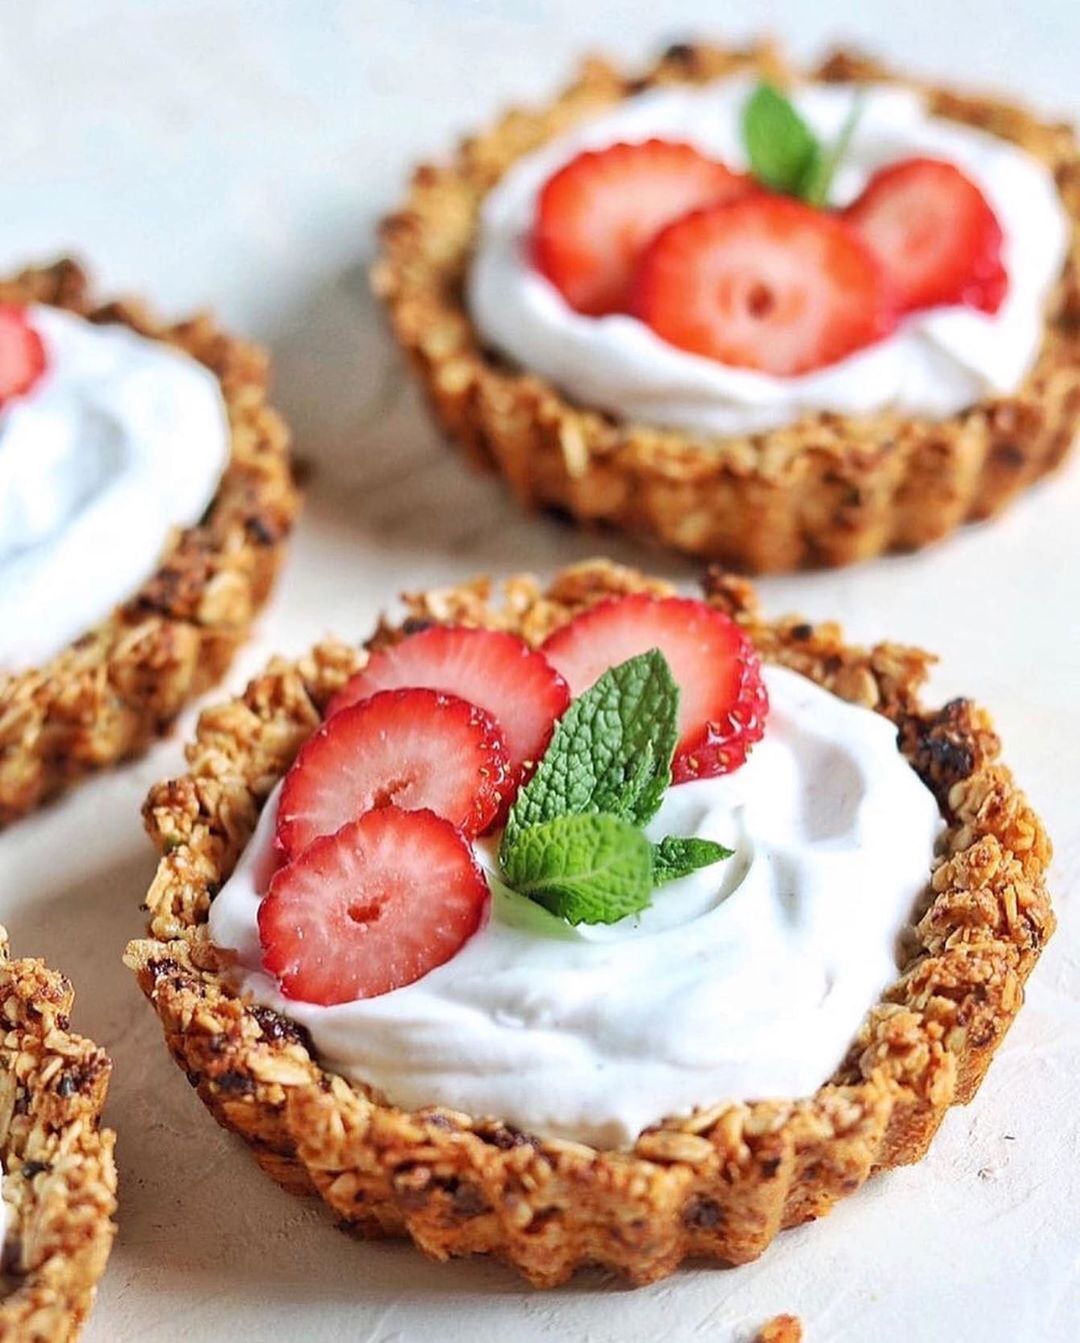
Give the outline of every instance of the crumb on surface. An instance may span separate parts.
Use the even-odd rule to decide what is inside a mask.
[[[791,1314],[783,1314],[774,1317],[761,1326],[755,1338],[755,1343],[802,1343],[804,1335],[801,1319]]]

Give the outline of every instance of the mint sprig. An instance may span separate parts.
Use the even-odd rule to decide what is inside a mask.
[[[655,885],[661,885],[685,876],[701,868],[731,857],[734,851],[715,841],[694,837],[683,837],[669,836],[652,847],[653,880]]]
[[[712,841],[671,836],[653,846],[642,829],[656,815],[671,780],[671,764],[678,736],[679,690],[664,656],[654,649],[605,671],[591,688],[573,702],[556,728],[546,754],[512,806],[500,846],[499,861],[507,885],[571,923],[614,923],[649,906],[656,887],[730,856],[730,851]]]
[[[555,731],[547,751],[530,781],[520,792],[510,812],[502,844],[505,850],[525,828],[563,815],[608,813],[643,827],[655,814],[670,783],[670,765],[677,739],[679,691],[665,658],[655,649],[605,671],[590,689],[573,701]]]
[[[653,885],[653,869],[650,845],[643,833],[628,821],[604,813],[563,815],[525,829],[509,851],[503,872],[508,885],[572,924],[612,923],[644,909],[650,903]]]
[[[754,91],[743,107],[743,137],[753,174],[768,187],[785,194],[800,196],[802,183],[806,180],[820,151],[818,140],[788,98],[772,84],[762,83]]]
[[[840,131],[832,145],[826,150],[819,149],[802,184],[802,196],[810,204],[822,208],[827,205],[834,177],[848,150],[863,109],[865,98],[864,92],[860,89],[854,96]]]
[[[827,204],[834,177],[850,145],[863,105],[863,95],[857,92],[839,135],[830,147],[824,147],[788,98],[773,85],[762,82],[745,102],[742,119],[743,136],[752,173],[772,190],[804,200],[811,205],[822,207]]]

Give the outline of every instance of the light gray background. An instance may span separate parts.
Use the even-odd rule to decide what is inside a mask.
[[[491,1264],[430,1265],[405,1246],[351,1243],[318,1210],[279,1193],[214,1125],[167,1057],[154,1019],[118,960],[125,940],[140,931],[139,898],[154,869],[137,813],[148,784],[180,767],[182,733],[152,754],[0,837],[0,913],[20,954],[43,954],[70,974],[80,995],[75,1023],[110,1049],[116,1064],[109,1118],[119,1131],[121,1231],[87,1336],[94,1343],[278,1339],[458,1340],[729,1341],[748,1339],[762,1319],[787,1309],[804,1315],[810,1341],[1064,1340],[1080,1335],[1080,1126],[1080,945],[1071,906],[1080,878],[1080,791],[1074,778],[1080,733],[1077,536],[1080,460],[992,527],[969,531],[925,555],[761,584],[768,609],[842,618],[857,638],[906,638],[942,653],[937,693],[969,692],[993,706],[1011,761],[1050,823],[1058,851],[1054,879],[1063,926],[1033,981],[1029,1004],[973,1106],[950,1115],[927,1162],[874,1182],[825,1221],[788,1234],[757,1264],[737,1270],[693,1269],[638,1293],[596,1275],[542,1296]],[[737,39],[768,28],[803,55],[847,37],[931,75],[1011,88],[1054,115],[1076,115],[1079,21],[1074,0],[1010,3],[618,3],[614,0],[331,3],[327,0],[89,0],[0,0],[0,269],[72,248],[94,262],[105,289],[144,292],[170,313],[209,304],[238,329],[270,344],[277,358],[279,397],[316,472],[285,582],[230,682],[234,687],[274,649],[297,651],[326,629],[358,637],[397,590],[485,570],[549,569],[606,544],[514,512],[494,482],[472,476],[440,444],[400,375],[363,280],[375,219],[396,200],[411,161],[440,151],[507,101],[542,98],[589,47],[637,59],[669,39],[708,30]],[[688,579],[691,567],[611,542],[610,551]]]

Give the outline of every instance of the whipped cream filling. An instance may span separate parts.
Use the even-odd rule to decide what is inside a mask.
[[[506,1121],[530,1132],[611,1147],[628,1146],[650,1122],[722,1101],[809,1095],[836,1069],[867,1011],[897,972],[896,944],[927,881],[942,822],[933,798],[897,750],[894,727],[871,711],[847,704],[790,670],[765,669],[771,708],[766,735],[735,774],[672,787],[648,834],[699,835],[732,847],[734,857],[661,888],[649,910],[611,926],[570,926],[502,886],[496,874],[494,838],[475,845],[493,891],[489,919],[455,957],[414,983],[379,997],[327,1007],[288,1000],[261,967],[257,909],[272,875],[277,793],[269,799],[251,843],[210,909],[210,933],[215,945],[237,952],[237,987],[307,1027],[323,1064],[351,1079],[372,1085],[392,1102],[409,1108],[437,1104]]]
[[[213,498],[229,457],[230,429],[220,387],[213,374],[186,354],[121,326],[97,326],[78,316],[46,306],[36,306],[30,315],[45,344],[48,363],[44,376],[25,396],[13,399],[0,412],[0,671],[16,671],[44,662],[104,618],[152,572],[172,529],[195,524]]]
[[[944,419],[989,396],[1015,392],[1034,363],[1042,341],[1044,304],[1064,265],[1070,227],[1051,174],[1041,163],[1009,141],[929,114],[921,94],[898,88],[869,85],[857,129],[833,187],[832,202],[842,207],[857,196],[873,172],[904,157],[928,156],[951,160],[981,187],[1002,225],[1009,289],[995,316],[957,305],[910,314],[889,337],[822,370],[785,378],[727,366],[669,345],[636,319],[620,314],[593,319],[576,314],[530,260],[530,238],[538,192],[552,173],[583,150],[656,137],[686,141],[737,170],[748,167],[739,129],[742,107],[755,82],[737,75],[700,88],[659,89],[629,99],[515,163],[484,201],[467,290],[469,310],[482,337],[521,367],[552,381],[577,402],[632,421],[727,435],[758,432],[791,423],[806,413],[831,412],[856,416],[888,411]],[[810,84],[794,89],[791,99],[812,129],[828,144],[837,136],[855,96],[852,86]]]

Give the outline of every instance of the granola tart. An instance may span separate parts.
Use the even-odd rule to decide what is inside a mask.
[[[738,49],[678,43],[643,74],[628,75],[599,59],[587,61],[575,82],[545,108],[510,111],[493,126],[466,140],[450,162],[419,167],[404,204],[384,221],[371,283],[387,308],[393,332],[418,376],[439,424],[475,461],[503,475],[520,503],[593,524],[608,524],[684,552],[755,573],[844,564],[888,551],[916,549],[945,536],[966,521],[989,518],[1063,459],[1071,443],[1080,400],[1080,147],[1069,126],[1041,122],[1025,110],[993,97],[963,94],[896,74],[873,59],[839,50],[809,74],[823,84],[874,81],[920,91],[934,115],[1015,143],[1052,172],[1071,229],[1066,265],[1046,307],[1044,338],[1034,366],[1015,394],[994,396],[944,419],[909,417],[888,410],[856,417],[832,413],[805,414],[787,426],[725,437],[692,431],[651,427],[576,404],[543,377],[512,365],[482,342],[465,302],[464,285],[484,198],[518,160],[564,132],[645,90],[700,85],[745,70],[784,84],[798,74],[770,43]]]
[[[920,1160],[949,1106],[970,1101],[1023,999],[1023,986],[1055,924],[1044,882],[1051,847],[1042,826],[999,758],[999,743],[985,712],[963,699],[929,710],[918,696],[931,657],[918,649],[884,643],[869,649],[848,646],[836,624],[763,619],[748,583],[713,569],[704,580],[705,601],[739,621],[766,662],[799,672],[840,698],[873,710],[895,724],[900,751],[935,798],[946,828],[917,926],[897,979],[868,1014],[835,1074],[812,1097],[716,1105],[646,1127],[630,1151],[598,1150],[581,1143],[537,1137],[499,1121],[432,1106],[412,1113],[385,1103],[320,1066],[305,1030],[280,1013],[237,996],[206,927],[212,900],[236,865],[269,795],[343,683],[367,660],[367,652],[336,642],[324,642],[296,663],[274,660],[241,697],[203,713],[184,776],[154,787],[144,808],[145,825],[163,857],[147,898],[148,936],[129,945],[125,959],[160,1017],[170,1051],[216,1119],[248,1144],[258,1164],[289,1192],[320,1194],[345,1228],[364,1236],[407,1236],[435,1259],[475,1253],[497,1255],[538,1286],[555,1286],[584,1264],[601,1264],[640,1284],[665,1276],[689,1255],[740,1264],[759,1256],[779,1230],[821,1216],[874,1172]],[[601,560],[564,570],[546,589],[526,575],[510,580],[500,594],[486,580],[409,597],[405,625],[382,624],[367,648],[384,648],[433,621],[517,631],[532,645],[602,599],[629,593],[669,594],[670,586]]]
[[[101,302],[92,294],[85,272],[72,260],[62,260],[44,269],[29,269],[0,282],[0,304],[43,304],[81,316],[96,324],[121,324],[138,334],[183,351],[211,371],[220,384],[229,418],[229,460],[209,509],[197,525],[172,534],[154,574],[106,619],[42,666],[0,675],[0,827],[12,822],[88,774],[139,753],[167,729],[183,705],[220,680],[271,588],[297,510],[298,496],[291,476],[286,425],[266,403],[267,359],[261,350],[228,336],[205,314],[168,326],[135,301]]]
[[[4,1206],[6,1225],[0,1281],[0,1339],[60,1343],[77,1338],[88,1314],[115,1235],[116,1173],[113,1157],[114,1133],[99,1126],[112,1064],[94,1043],[67,1032],[73,994],[69,981],[36,959],[9,960],[6,934],[0,929],[0,1012],[3,1018],[2,1141]]]

